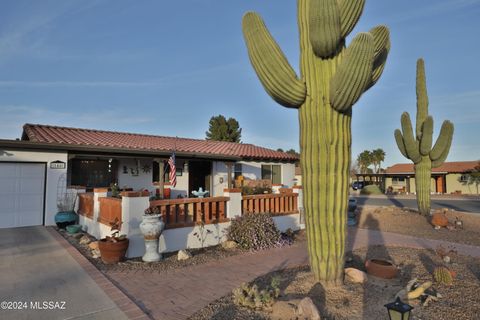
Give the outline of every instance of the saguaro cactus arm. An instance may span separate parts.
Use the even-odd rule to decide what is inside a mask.
[[[406,112],[404,112],[401,117],[401,123],[405,148],[408,158],[412,160],[415,164],[421,161],[421,155],[419,151],[419,142],[415,140],[414,136],[411,122],[409,114]]]
[[[351,32],[357,23],[363,11],[365,0],[359,0],[355,1],[347,0],[338,0],[340,13],[341,23],[341,37],[344,38]]]
[[[295,72],[288,62],[286,58],[266,27],[261,17],[257,13],[249,12],[243,17],[243,31],[249,54],[250,60],[262,84],[267,92],[275,101],[284,106],[297,108],[302,105],[305,100],[306,94],[306,86],[297,76]]]
[[[433,162],[432,163],[432,167],[438,167],[444,162],[448,155],[453,137],[454,127],[452,123],[448,120],[443,122],[439,136],[437,139],[437,141],[432,149],[429,154],[430,158]]]
[[[374,39],[375,53],[374,60],[373,64],[372,77],[371,81],[366,90],[373,86],[378,80],[383,72],[386,62],[391,45],[390,44],[389,32],[387,27],[381,25],[376,27],[375,27],[368,32],[373,35]]]
[[[371,79],[371,75],[374,55],[374,43],[373,36],[369,33],[359,33],[354,39],[346,51],[344,59],[340,64],[336,73],[330,81],[330,104],[338,111],[344,111],[348,109],[355,103],[356,103],[365,90]]]
[[[404,157],[408,158],[403,137],[401,131],[398,129],[396,129],[394,133],[396,142],[398,147],[400,151]]]
[[[420,155],[425,156],[429,154],[431,150],[432,146],[433,126],[433,118],[429,115],[425,120],[423,124],[421,137],[420,142]]]

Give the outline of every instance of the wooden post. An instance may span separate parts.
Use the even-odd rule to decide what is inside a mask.
[[[160,198],[163,199],[164,197],[164,163],[163,159],[157,159],[157,160],[159,164],[159,186]]]

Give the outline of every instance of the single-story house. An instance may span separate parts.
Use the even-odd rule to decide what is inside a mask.
[[[463,161],[461,162],[447,162],[436,168],[432,168],[431,183],[431,187],[432,193],[443,194],[476,194],[476,186],[467,184],[468,178],[468,173],[472,171],[475,167],[479,165],[479,161]],[[413,164],[396,164],[387,168],[385,174],[385,190],[392,190],[393,192],[408,193],[415,193],[415,177]]]
[[[168,160],[174,150],[176,155],[176,187],[171,189],[171,198],[190,197],[193,191],[202,188],[209,191],[210,197],[223,196],[224,189],[230,188],[232,179],[240,175],[247,179],[265,179],[277,184],[289,187],[294,185],[296,156],[249,144],[127,133],[32,124],[25,124],[21,138],[16,140],[0,140],[0,228],[39,225],[54,225],[54,217],[57,212],[57,199],[71,186],[81,186],[87,193],[95,188],[108,188],[113,183],[117,183],[119,187],[132,190],[147,190],[154,196],[159,184],[168,183]]]

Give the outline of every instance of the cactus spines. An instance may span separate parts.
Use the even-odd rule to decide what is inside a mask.
[[[266,91],[280,104],[289,107],[297,107],[299,111],[301,160],[302,174],[304,181],[304,203],[310,265],[317,281],[327,285],[338,285],[343,282],[344,258],[346,235],[346,215],[348,200],[349,171],[351,156],[351,123],[352,107],[362,94],[378,80],[383,70],[390,47],[389,33],[387,27],[379,26],[366,33],[359,33],[347,47],[345,38],[353,29],[359,18],[364,6],[365,0],[298,0],[298,23],[300,31],[300,80],[293,72],[287,71],[280,77],[278,70],[292,70],[258,15],[246,14],[243,21],[243,30],[250,60]]]
[[[453,124],[447,120],[443,122],[439,136],[435,144],[432,149],[433,135],[433,119],[428,113],[428,99],[426,87],[425,70],[423,59],[418,59],[417,64],[416,84],[417,106],[415,137],[413,130],[409,114],[405,111],[401,117],[401,123],[402,131],[397,129],[394,134],[397,145],[400,151],[405,157],[411,159],[415,166],[415,177],[417,196],[417,202],[420,213],[426,216],[430,214],[431,169],[442,165],[448,155],[452,140],[454,128]]]
[[[448,285],[450,285],[453,283],[453,279],[452,274],[448,268],[441,266],[440,267],[436,267],[434,270],[434,278],[436,282]]]

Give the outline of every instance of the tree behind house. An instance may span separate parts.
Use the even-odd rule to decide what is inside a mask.
[[[211,117],[209,124],[209,129],[206,133],[206,139],[209,140],[221,141],[236,142],[238,143],[241,142],[241,129],[237,120],[233,118],[226,119],[223,115],[219,115]]]

